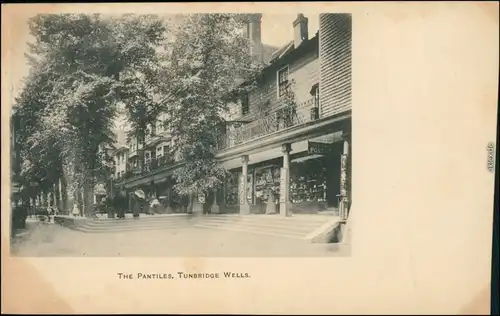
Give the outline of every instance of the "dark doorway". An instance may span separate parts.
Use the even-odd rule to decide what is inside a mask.
[[[331,155],[329,155],[327,165],[328,163],[327,172],[327,203],[328,207],[338,207],[339,202],[337,196],[340,192],[340,164],[343,147],[342,141],[332,144],[333,149]]]

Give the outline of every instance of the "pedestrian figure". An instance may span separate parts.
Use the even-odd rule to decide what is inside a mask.
[[[118,219],[124,219],[125,217],[125,213],[127,206],[127,200],[125,190],[124,192],[123,187],[116,195],[114,199],[114,205],[116,209]]]
[[[79,205],[75,202],[73,205],[72,213],[74,217],[77,217],[80,213],[78,206]]]
[[[159,200],[155,197],[153,197],[150,203],[149,208],[149,213],[152,215],[159,213],[160,204]]]
[[[139,189],[134,192],[134,196],[135,200],[133,212],[133,217],[137,219],[139,218],[141,210],[143,210],[146,206],[147,204],[146,197],[143,191]]]

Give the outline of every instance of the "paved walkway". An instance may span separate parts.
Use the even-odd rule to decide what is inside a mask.
[[[13,255],[22,256],[45,257],[161,257],[169,256],[180,257],[277,257],[347,256],[349,250],[335,244],[312,244],[306,241],[294,240],[283,238],[217,230],[189,228],[181,228],[162,231],[144,231],[117,233],[86,234],[64,228],[58,225],[42,223],[28,223],[29,233],[14,240],[12,246]]]

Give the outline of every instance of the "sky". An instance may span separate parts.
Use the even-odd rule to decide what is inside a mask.
[[[11,79],[10,90],[13,102],[13,97],[17,96],[22,88],[22,80],[28,74],[29,70],[24,54],[27,50],[26,42],[31,40],[27,23],[30,16],[26,15],[17,17],[13,23],[12,27],[15,31],[15,43],[10,50],[11,58],[9,58],[11,62],[7,67],[10,73],[9,76]],[[279,47],[284,45],[288,42],[293,39],[293,22],[296,18],[297,14],[285,14],[263,14],[262,20],[261,31],[262,43]],[[308,19],[309,33],[309,37],[314,36],[319,26],[319,15],[317,14],[304,14]],[[14,37],[13,33],[11,36]]]

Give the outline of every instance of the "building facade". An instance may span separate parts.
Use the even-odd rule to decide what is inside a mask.
[[[240,97],[240,101],[231,105],[216,157],[229,172],[224,186],[206,194],[204,203],[212,205],[212,212],[251,214],[323,213],[328,212],[339,213],[345,217],[350,204],[351,120],[352,97],[351,84],[351,49],[352,23],[350,14],[320,14],[319,31],[311,38],[308,33],[308,19],[300,13],[293,23],[294,37],[286,45],[271,52],[272,47],[261,45],[260,40],[260,15],[256,14],[247,22],[247,34],[257,47],[258,57],[267,62],[267,66],[262,72],[257,88]],[[144,140],[132,139],[126,148],[116,152],[116,159],[120,164],[115,173],[116,183],[130,192],[139,187],[149,194],[159,197],[167,211],[182,212],[186,202],[172,190],[174,182],[171,176],[174,169],[182,164],[171,151],[173,142],[163,123],[167,118],[161,115],[158,122],[149,127]]]

